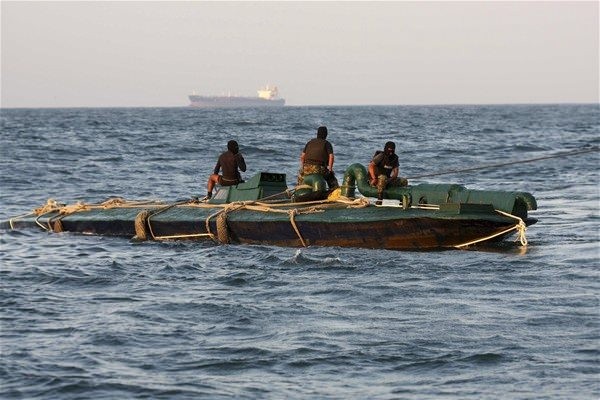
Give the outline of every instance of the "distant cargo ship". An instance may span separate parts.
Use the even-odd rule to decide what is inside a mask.
[[[259,107],[281,107],[285,105],[285,100],[279,97],[277,86],[261,88],[257,91],[258,95],[257,97],[251,97],[224,95],[220,96],[208,96],[192,94],[189,97],[191,104],[189,106],[203,108],[218,108]]]

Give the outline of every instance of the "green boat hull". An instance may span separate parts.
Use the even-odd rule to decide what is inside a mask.
[[[284,174],[259,173],[249,181],[234,187],[222,188],[211,201],[188,200],[174,204],[109,201],[99,204],[72,206],[52,205],[31,214],[15,217],[0,223],[2,229],[20,229],[35,228],[55,232],[70,232],[96,235],[119,236],[141,240],[210,240],[220,243],[258,244],[282,246],[332,246],[403,250],[425,250],[463,247],[478,243],[500,240],[509,235],[517,233],[523,236],[525,226],[536,221],[527,217],[527,210],[536,208],[534,197],[526,193],[470,191],[458,185],[420,185],[386,191],[386,197],[399,200],[398,206],[374,206],[364,198],[352,199],[356,187],[364,194],[371,194],[361,175],[367,172],[356,164],[349,168],[344,179],[343,197],[339,200],[302,203],[285,201],[287,187]],[[325,187],[315,178],[307,182],[317,182],[320,192]]]

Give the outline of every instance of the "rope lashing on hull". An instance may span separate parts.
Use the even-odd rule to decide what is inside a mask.
[[[183,236],[192,237],[205,236],[203,235],[184,235],[162,236],[156,236],[152,227],[151,218],[172,208],[181,205],[190,203],[190,200],[186,200],[165,205],[155,210],[144,210],[138,213],[135,220],[135,230],[136,234],[134,238],[137,240],[144,241],[148,239],[148,236],[151,236],[153,240],[169,239],[174,238],[179,238]]]
[[[218,242],[222,244],[229,244],[230,240],[229,235],[227,223],[227,212],[221,212],[217,217],[217,234]]]
[[[230,243],[231,239],[227,225],[228,214],[237,210],[246,209],[250,211],[284,213],[289,216],[290,223],[302,246],[306,247],[308,242],[303,238],[296,220],[297,215],[322,212],[330,208],[361,208],[369,206],[371,202],[366,198],[350,199],[346,197],[332,196],[328,199],[300,203],[306,207],[289,209],[290,203],[279,200],[263,201],[269,198],[278,196],[291,191],[287,191],[258,201],[238,202],[221,205],[215,204],[200,203],[195,200],[188,200],[167,204],[154,200],[129,201],[119,197],[108,199],[100,203],[84,203],[80,202],[70,205],[60,203],[53,199],[48,199],[46,203],[32,212],[14,217],[9,220],[9,226],[15,230],[15,220],[36,214],[35,223],[46,231],[57,232],[65,231],[61,219],[78,212],[101,209],[130,208],[145,208],[136,215],[134,222],[135,239],[141,241],[195,238],[208,237],[218,243]],[[170,209],[179,206],[205,208],[222,208],[218,211],[208,216],[205,221],[206,233],[181,234],[169,235],[156,235],[153,229],[152,218]],[[211,231],[210,224],[211,219],[217,217],[217,230],[216,235]],[[39,219],[50,213],[57,213],[42,223]]]
[[[505,212],[498,210],[494,210],[502,215],[512,218],[518,221],[517,224],[498,233],[491,235],[462,244],[454,246],[456,248],[463,248],[475,244],[490,240],[499,236],[504,235],[514,230],[518,231],[517,232],[517,240],[523,246],[527,246],[528,242],[525,233],[527,228],[524,222],[521,218]]]
[[[475,244],[490,240],[499,236],[504,235],[516,229],[518,235],[516,241],[520,242],[522,246],[527,246],[528,242],[526,237],[526,233],[527,227],[523,220],[519,217],[503,211],[495,209],[494,211],[502,215],[516,220],[517,224],[506,229],[498,233],[474,240],[459,245],[453,246],[459,249]],[[433,210],[439,210],[441,206],[432,204],[428,204],[424,205],[412,206],[410,208],[414,209]]]
[[[303,247],[307,247],[306,243],[303,238],[300,232],[295,220],[295,216],[298,212],[297,209],[293,209],[288,212],[292,226],[297,235],[300,240]]]
[[[59,233],[64,231],[64,227],[63,226],[60,218],[58,218],[51,223],[53,233]]]
[[[291,225],[299,240],[303,247],[307,247],[308,245],[301,233],[296,220],[296,215],[324,212],[326,208],[336,207],[351,208],[361,208],[369,206],[369,200],[365,198],[360,198],[352,200],[345,198],[338,198],[336,201],[328,200],[300,203],[308,206],[306,207],[283,210],[276,207],[289,206],[289,204],[271,204],[253,201],[247,202],[231,203],[227,204],[219,211],[210,215],[206,218],[205,223],[207,234],[215,243],[230,243],[231,239],[229,235],[227,224],[228,213],[244,209],[251,211],[263,212],[284,213],[289,215]],[[216,217],[217,219],[217,234],[211,233],[210,221]],[[202,206],[194,203],[194,207]]]
[[[61,219],[69,215],[85,210],[90,209],[90,206],[80,202],[70,205],[66,205],[59,203],[52,199],[49,199],[45,205],[40,208],[34,210],[32,214],[37,215],[35,220],[36,224],[43,228],[44,230],[59,233],[64,231]],[[47,222],[47,226],[43,225],[39,220],[44,215],[55,212],[57,215],[49,218]],[[14,223],[11,220],[11,229]]]
[[[11,230],[15,230],[15,226],[14,223],[19,219],[35,215],[35,213],[31,212],[29,213],[28,213],[16,216],[9,219],[9,225]]]
[[[9,225],[11,229],[15,229],[15,222],[20,219],[35,215],[35,223],[43,229],[47,231],[56,232],[63,232],[63,226],[61,221],[64,217],[77,212],[95,209],[126,208],[130,208],[139,207],[143,205],[162,207],[162,204],[157,204],[157,201],[146,200],[138,201],[127,201],[121,198],[112,198],[97,204],[89,204],[78,202],[72,205],[66,205],[50,198],[43,206],[35,209],[32,212],[17,216],[9,219]],[[57,215],[49,218],[45,225],[39,219],[50,213],[57,213]]]
[[[57,216],[48,219],[48,230],[56,233],[63,232],[64,228],[61,220],[67,216],[79,212],[94,209],[127,208],[138,207],[148,203],[144,201],[128,202],[121,198],[111,198],[97,205],[91,204],[86,204],[79,201],[77,203],[70,205],[62,205],[51,199],[47,203],[40,211],[41,215],[51,212],[58,212]],[[136,216],[136,236],[139,228],[140,233],[143,234],[144,225],[144,221],[139,221]],[[149,219],[150,215],[149,214],[145,217]]]
[[[205,222],[206,230],[209,237],[216,243],[225,244],[229,244],[230,240],[228,228],[227,223],[228,214],[233,211],[234,211],[243,207],[243,203],[229,203],[224,206],[221,210],[208,216]],[[217,233],[216,235],[211,232],[210,225],[210,220],[215,217],[217,218],[216,226],[217,228]]]
[[[505,212],[498,210],[494,210],[501,214],[508,217],[516,219],[518,221],[517,226],[516,224],[514,228],[517,232],[517,237],[516,241],[520,242],[522,246],[527,246],[528,242],[526,237],[526,233],[527,227],[525,223],[521,218]]]
[[[76,204],[64,206],[58,212],[58,216],[49,218],[48,224],[52,231],[57,233],[65,231],[61,220],[65,217],[72,214],[82,211],[88,210],[89,206],[81,202],[77,202]]]
[[[206,219],[206,228],[212,240],[220,244],[230,244],[230,239],[227,222],[228,214],[231,212],[243,209],[254,211],[270,212],[287,213],[290,217],[290,222],[304,248],[307,246],[300,232],[294,217],[300,213],[308,213],[308,211],[300,211],[295,208],[291,210],[276,210],[267,206],[256,206],[252,204],[241,203],[230,203],[230,204],[218,212],[211,215]],[[210,220],[215,217],[216,217],[217,234],[215,236],[210,230]],[[320,210],[310,210],[310,212],[317,212]]]
[[[35,223],[42,228],[47,231],[53,231],[52,227],[49,222],[48,225],[44,225],[39,221],[41,217],[48,213],[57,212],[66,205],[59,203],[53,199],[48,199],[46,203],[42,207],[34,209],[32,214],[36,215]],[[12,221],[11,224],[12,227]]]
[[[148,218],[150,214],[149,210],[142,210],[136,215],[134,223],[135,231],[135,239],[137,240],[144,241],[148,239]]]

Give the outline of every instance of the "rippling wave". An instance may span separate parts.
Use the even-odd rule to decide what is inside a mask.
[[[174,200],[204,194],[207,178],[228,139],[237,139],[248,164],[247,178],[258,171],[285,171],[290,186],[294,183],[301,149],[321,124],[327,125],[336,155],[335,170],[340,180],[347,165],[366,162],[389,139],[397,142],[402,176],[418,176],[512,161],[506,166],[412,180],[460,183],[470,188],[527,191],[537,196],[539,223],[528,228],[528,248],[508,242],[475,251],[407,252],[336,248],[289,249],[266,246],[217,246],[207,242],[136,243],[125,239],[26,231],[0,231],[0,397],[8,399],[150,398],[154,399],[241,398],[457,398],[526,398],[587,399],[600,397],[598,240],[599,232],[598,151],[524,164],[520,161],[599,144],[600,121],[598,105],[527,105],[513,106],[300,107],[275,110],[119,109],[46,109],[2,110],[0,145],[1,218],[22,214],[54,197],[65,202],[103,200],[112,196]]]

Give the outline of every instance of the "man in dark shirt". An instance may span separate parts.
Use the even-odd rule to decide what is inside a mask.
[[[339,185],[333,171],[334,157],[333,147],[330,142],[326,140],[328,132],[326,126],[320,126],[317,131],[317,137],[309,141],[305,146],[300,157],[300,163],[301,165],[298,178],[298,185],[304,184],[304,176],[311,174],[321,174],[327,182],[329,189],[336,189]]]
[[[387,187],[400,186],[407,186],[408,182],[406,178],[398,177],[399,169],[399,162],[398,157],[395,153],[395,143],[390,141],[386,143],[383,151],[376,151],[368,167],[370,182],[371,186],[377,186],[378,198],[376,205],[382,205],[383,193]]]
[[[236,185],[242,181],[242,179],[238,169],[245,173],[246,167],[245,161],[242,155],[239,151],[238,143],[234,140],[230,140],[227,144],[228,150],[224,152],[220,155],[216,164],[212,175],[210,175],[207,186],[207,197],[209,200],[212,196],[212,191],[215,185],[228,186]],[[222,175],[218,175],[221,168],[223,171]]]

